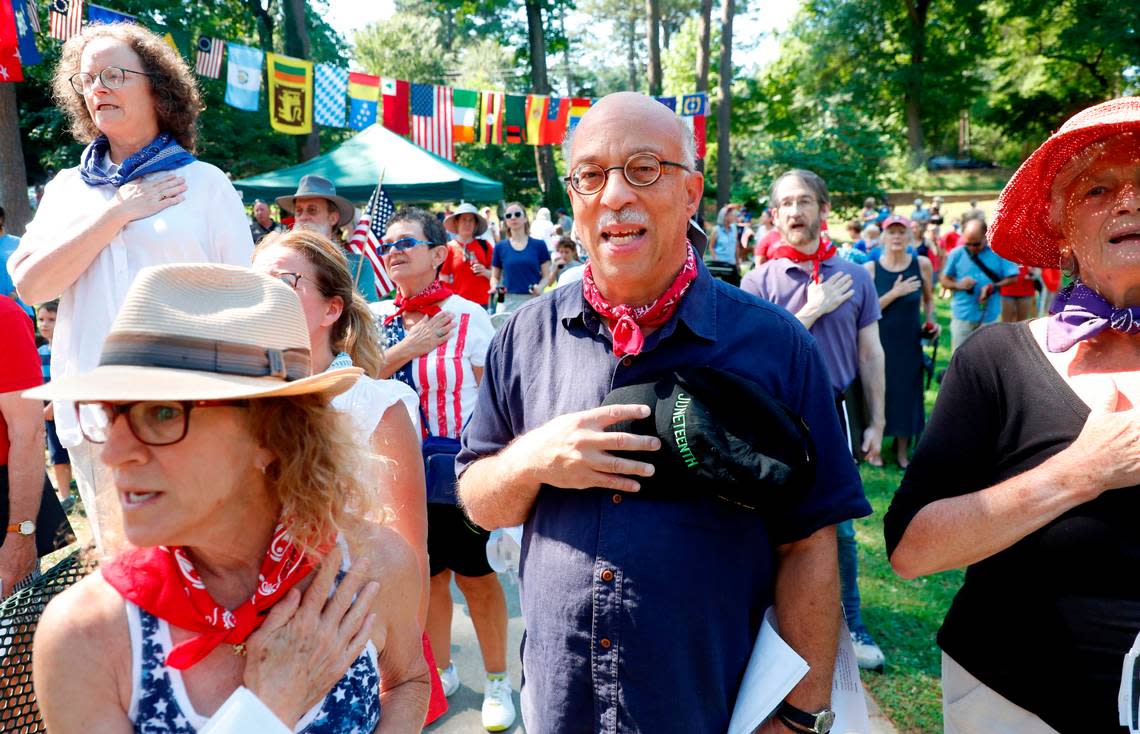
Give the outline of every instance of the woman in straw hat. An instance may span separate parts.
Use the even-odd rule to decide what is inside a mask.
[[[991,232],[994,249],[1003,257],[1031,267],[1064,267],[1074,282],[1059,293],[1048,318],[1015,324],[996,324],[978,331],[955,353],[926,431],[884,522],[893,568],[906,578],[967,566],[966,577],[937,638],[943,651],[943,698],[946,732],[1118,732],[1125,712],[1117,710],[1122,664],[1140,628],[1140,485],[1140,340],[1140,104],[1140,98],[1123,98],[1097,105],[1074,116],[1025,161],[1001,194]]]
[[[441,267],[440,277],[456,294],[484,307],[489,304],[492,257],[494,243],[483,240],[488,228],[488,222],[471,203],[461,203],[443,222],[444,229],[455,236],[455,240],[448,245],[448,256]]]
[[[243,730],[325,732],[420,731],[426,706],[428,681],[416,615],[420,578],[414,556],[394,530],[373,523],[373,493],[351,471],[360,453],[346,422],[328,400],[352,387],[362,371],[354,366],[312,373],[308,329],[297,296],[281,281],[240,267],[180,265],[144,269],[128,294],[94,371],[28,392],[28,397],[76,401],[79,425],[113,475],[129,548],[50,603],[38,627],[33,661],[36,693],[50,732],[101,731],[192,732],[255,705],[272,714],[270,726]]]

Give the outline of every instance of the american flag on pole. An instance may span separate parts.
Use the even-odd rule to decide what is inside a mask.
[[[27,19],[29,22],[34,33],[37,34],[41,33],[41,27],[38,6],[36,0],[27,0]]]
[[[195,71],[198,75],[216,79],[220,77],[221,66],[225,49],[225,43],[223,39],[203,36],[198,39]]]
[[[350,251],[368,260],[373,268],[378,296],[385,297],[395,288],[395,283],[388,274],[378,253],[378,248],[389,221],[394,213],[394,204],[379,184],[371,196],[348,244]]]
[[[410,107],[412,119],[412,139],[414,143],[450,161],[454,161],[453,128],[453,110],[452,89],[448,87],[422,84],[411,84]]]
[[[50,25],[49,32],[50,37],[62,41],[68,40],[71,36],[80,32],[82,28],[83,14],[82,0],[52,0],[49,10]]]

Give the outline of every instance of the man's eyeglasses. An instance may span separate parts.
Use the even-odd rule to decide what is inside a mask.
[[[280,272],[273,273],[273,276],[295,290],[299,286],[299,281],[303,279],[310,280],[309,278],[299,273],[282,271]]]
[[[129,428],[137,440],[148,446],[162,446],[174,444],[184,439],[187,433],[190,413],[194,408],[205,407],[246,406],[248,401],[240,400],[150,401],[123,403],[95,402],[76,402],[79,426],[84,437],[92,443],[103,444],[109,439],[114,422],[119,415],[125,415]]]
[[[661,177],[664,166],[671,166],[691,171],[689,167],[680,163],[663,160],[650,153],[638,153],[630,157],[623,166],[613,166],[606,168],[593,163],[582,163],[575,167],[563,180],[580,195],[587,196],[600,192],[607,184],[609,171],[621,170],[627,182],[632,186],[645,187],[652,185]]]
[[[420,245],[426,245],[430,247],[436,246],[439,244],[410,237],[404,237],[391,242],[381,242],[379,248],[379,253],[384,256],[393,250],[404,252]]]
[[[74,90],[79,94],[87,94],[92,88],[97,77],[107,89],[119,89],[125,84],[125,75],[129,73],[151,77],[155,75],[147,72],[132,70],[120,67],[107,67],[94,76],[90,74],[82,72],[72,75],[69,80]]]
[[[819,203],[817,199],[811,196],[805,196],[794,198],[787,198],[782,200],[777,203],[777,208],[783,210],[791,209],[795,207],[802,209],[808,208]]]
[[[519,218],[524,218],[526,213],[519,211],[511,211],[513,212],[508,212],[504,214],[504,219]]]

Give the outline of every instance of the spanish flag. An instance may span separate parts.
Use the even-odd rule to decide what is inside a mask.
[[[527,95],[525,143],[532,145],[539,144],[543,122],[546,116],[549,100],[548,96],[532,95]]]
[[[312,130],[313,92],[313,67],[312,62],[271,53],[267,53],[269,87],[268,91],[271,127],[279,132],[296,135],[309,134]]]

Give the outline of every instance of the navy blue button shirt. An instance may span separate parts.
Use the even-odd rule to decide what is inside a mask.
[[[585,302],[580,286],[562,287],[520,308],[491,344],[474,414],[465,431],[457,465],[459,472],[481,457],[497,453],[513,439],[563,414],[597,407],[612,388],[654,380],[679,367],[706,363],[755,381],[808,422],[820,459],[816,483],[802,503],[780,517],[762,516],[704,497],[696,486],[690,501],[656,500],[629,493],[542,487],[524,527],[520,591],[524,621],[522,709],[529,734],[581,732],[724,732],[765,609],[773,603],[777,544],[803,539],[822,527],[871,513],[839,426],[827,372],[814,340],[788,312],[711,277],[703,264],[672,320],[648,337],[642,354],[621,359],[614,356],[607,326]]]

